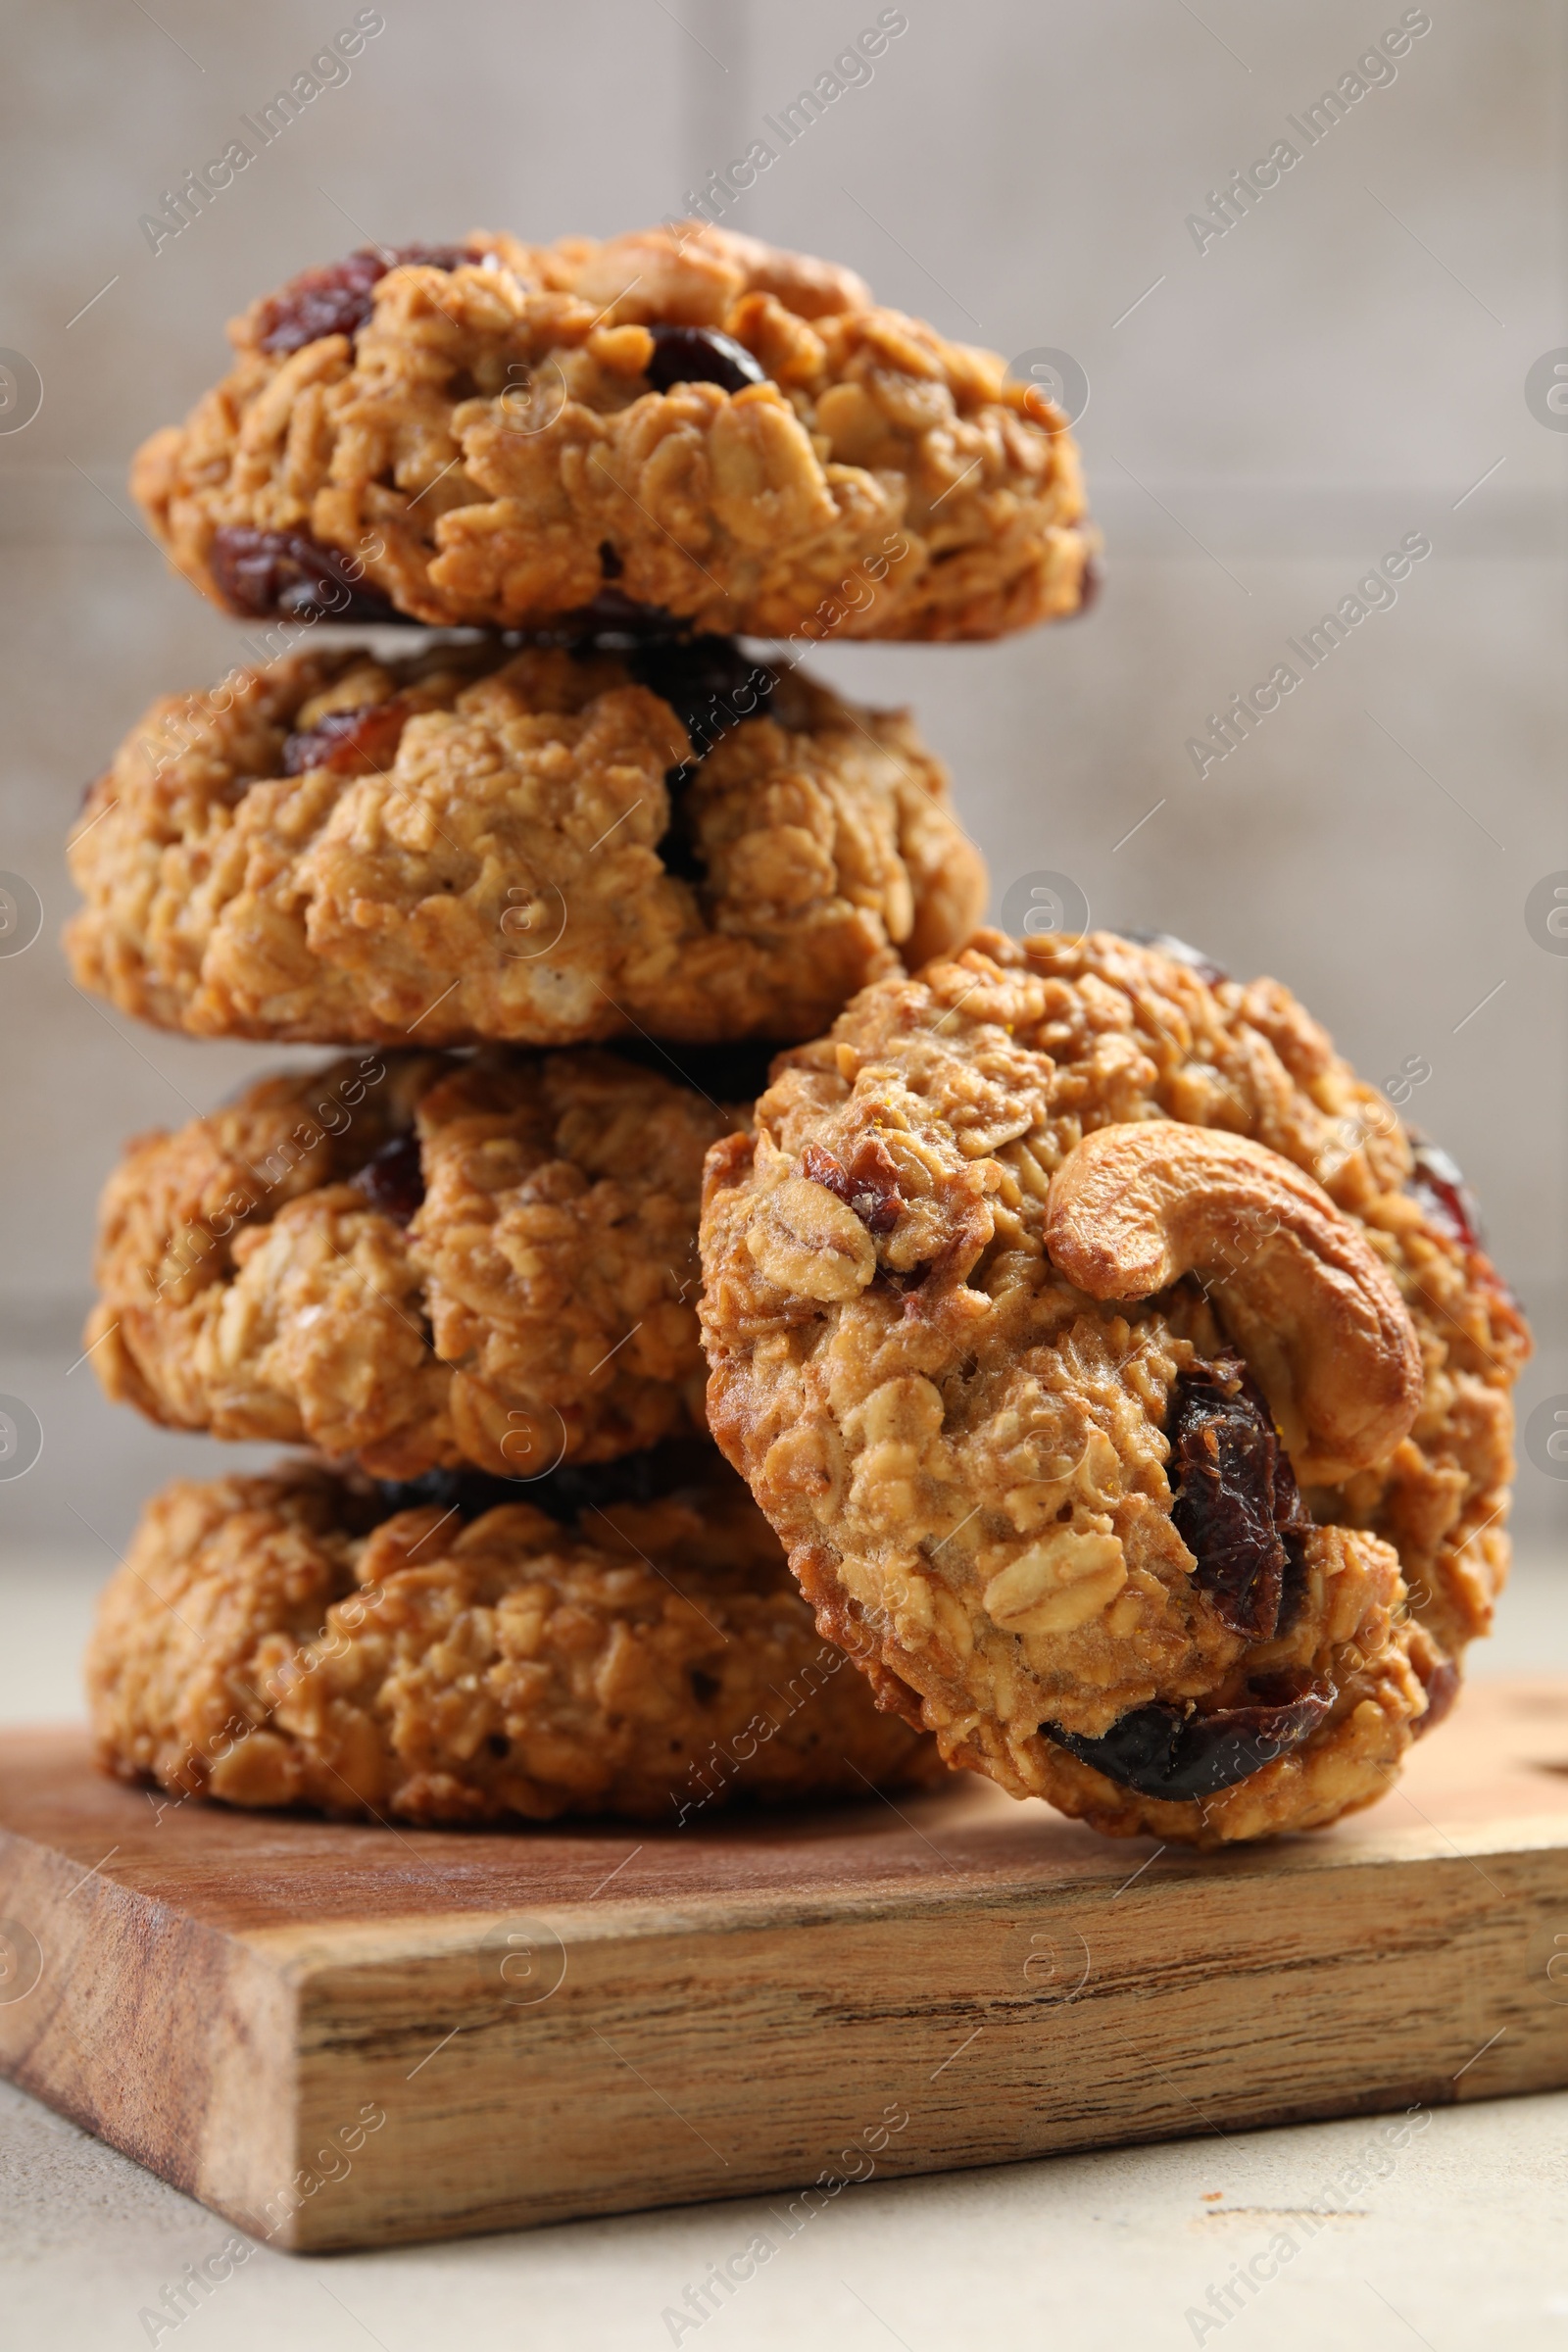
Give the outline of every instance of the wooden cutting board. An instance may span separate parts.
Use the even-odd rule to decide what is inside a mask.
[[[599,1824],[496,1835],[363,1829],[169,1802],[99,1778],[76,1731],[0,1734],[0,2071],[261,2239],[302,2250],[365,2246],[769,2190],[780,2228],[796,2226],[850,2181],[1290,2120],[1411,2108],[1568,2083],[1568,1681],[1479,1684],[1380,1806],[1327,1834],[1212,1857],[1108,1840],[965,1776],[931,1797],[645,1828]]]

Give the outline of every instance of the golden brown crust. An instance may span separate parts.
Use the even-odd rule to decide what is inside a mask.
[[[359,651],[296,654],[201,693],[155,703],[91,794],[72,845],[72,871],[88,904],[67,928],[77,982],[156,1024],[206,1035],[435,1047],[488,1040],[558,1046],[643,1032],[683,1040],[798,1037],[822,1027],[864,981],[899,968],[899,947],[941,951],[965,934],[985,901],[984,865],[949,813],[946,775],[905,715],[861,710],[793,673],[780,679],[767,716],[745,717],[717,739],[680,791],[676,827],[701,870],[696,883],[670,868],[661,848],[672,824],[667,771],[693,748],[675,712],[611,654],[446,649],[386,665]],[[377,714],[363,752],[349,740],[291,775],[300,740],[358,710]]]
[[[305,1443],[390,1480],[466,1461],[499,1475],[530,1475],[557,1459],[605,1460],[702,1425],[702,1359],[695,1305],[700,1175],[706,1147],[751,1115],[603,1052],[533,1055],[491,1050],[470,1063],[443,1055],[367,1055],[258,1082],[213,1116],[135,1141],[104,1190],[96,1272],[101,1294],[85,1338],[104,1389],[167,1423],[230,1439]],[[412,1141],[390,1200],[367,1163],[400,1135]]]
[[[303,534],[353,563],[399,612],[427,623],[536,628],[588,604],[608,577],[621,594],[719,632],[919,639],[987,638],[1078,610],[1089,547],[1077,453],[1064,417],[990,353],[948,342],[923,322],[876,306],[854,273],[697,223],[542,248],[476,231],[461,268],[396,267],[373,288],[374,314],[352,335],[331,332],[291,351],[266,350],[276,297],[263,298],[229,327],[237,365],[178,427],[159,431],[137,453],[131,489],[172,564],[219,604],[213,541],[220,529]],[[649,389],[650,321],[719,329],[750,352],[765,379],[732,392],[711,381]]]
[[[941,1777],[932,1744],[875,1708],[859,1680],[816,1635],[762,1518],[715,1460],[711,1483],[658,1503],[613,1505],[567,1529],[528,1506],[508,1506],[463,1525],[432,1505],[381,1521],[355,1489],[310,1466],[268,1477],[176,1482],[155,1496],[101,1602],[86,1671],[100,1761],[122,1777],[245,1806],[298,1806],[337,1815],[434,1824],[597,1812],[678,1822],[732,1798],[789,1802]]]
[[[1505,1570],[1512,1382],[1529,1345],[1522,1321],[1487,1261],[1410,1191],[1411,1149],[1396,1118],[1276,982],[1210,984],[1187,963],[1112,936],[1017,944],[984,933],[960,957],[866,990],[822,1042],[782,1056],[750,1138],[730,1138],[710,1155],[703,1233],[710,1424],[777,1529],[825,1634],[877,1654],[884,1704],[901,1681],[949,1756],[1107,1828],[1210,1843],[1319,1824],[1376,1796],[1469,1639],[1485,1631]],[[1420,1345],[1424,1387],[1410,1431],[1340,1487],[1312,1486],[1293,1606],[1261,1640],[1226,1621],[1173,1521],[1165,1428],[1178,1380],[1239,1348],[1267,1388],[1290,1376],[1220,1277],[1204,1295],[1191,1278],[1120,1306],[1074,1286],[1045,1248],[1053,1182],[1088,1135],[1147,1119],[1227,1130],[1317,1179],[1337,1248],[1348,1220],[1391,1280]],[[1040,1727],[1091,1741],[1141,1708],[1227,1710],[1252,1704],[1279,1687],[1325,1709],[1305,1740],[1200,1802],[1141,1795],[1078,1759]],[[1317,1195],[1282,1171],[1283,1194]]]

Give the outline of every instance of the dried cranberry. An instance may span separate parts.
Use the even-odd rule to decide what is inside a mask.
[[[288,735],[283,748],[282,772],[290,777],[319,766],[340,774],[362,773],[368,769],[384,769],[393,761],[409,712],[407,705],[398,697],[385,703],[326,713],[311,730]]]
[[[525,1499],[535,1503],[541,1482],[514,1480],[470,1469],[430,1471],[409,1481],[377,1481],[376,1495],[381,1516],[391,1517],[405,1510],[434,1505],[465,1520],[479,1516],[494,1508]]]
[[[372,312],[374,284],[394,267],[417,263],[449,271],[475,258],[464,247],[415,245],[394,249],[361,249],[343,261],[303,270],[270,298],[265,310],[261,348],[274,355],[286,355],[330,334],[353,335]]]
[[[1145,1796],[1172,1801],[1200,1800],[1248,1778],[1303,1742],[1326,1717],[1336,1697],[1332,1685],[1318,1684],[1296,1695],[1262,1698],[1259,1703],[1190,1714],[1177,1705],[1158,1701],[1128,1712],[1097,1739],[1074,1735],[1049,1722],[1040,1727],[1042,1734],[1106,1778]]]
[[[879,1139],[869,1135],[861,1140],[849,1163],[848,1171],[853,1190],[850,1205],[874,1236],[891,1231],[906,1206],[900,1191],[897,1165]]]
[[[1120,935],[1131,943],[1152,949],[1193,971],[1210,987],[1218,986],[1230,977],[1227,971],[1200,951],[1178,937],[1162,931],[1125,928]]]
[[[708,871],[676,801],[701,761],[724,734],[748,718],[766,713],[778,680],[767,664],[751,661],[732,638],[715,635],[687,636],[682,619],[662,609],[641,605],[613,586],[606,586],[588,605],[562,615],[551,635],[554,642],[565,642],[575,658],[586,661],[608,650],[619,654],[632,677],[665,700],[679,716],[691,742],[691,756],[664,771],[672,804],[670,825],[656,847],[668,874],[699,885]],[[601,568],[609,580],[624,568],[608,541],[600,549]]]
[[[410,1508],[433,1504],[468,1519],[507,1504],[525,1502],[564,1522],[622,1502],[652,1502],[687,1488],[711,1485],[716,1475],[726,1475],[710,1439],[677,1439],[612,1461],[582,1464],[565,1462],[538,1477],[511,1479],[472,1469],[436,1470],[408,1482],[378,1482],[378,1500],[385,1517]]]
[[[732,338],[714,329],[673,324],[655,324],[649,328],[656,348],[646,372],[650,386],[662,393],[678,382],[711,382],[733,394],[767,380],[763,368],[747,349]]]
[[[1413,1144],[1414,1169],[1406,1189],[1418,1199],[1437,1227],[1465,1248],[1473,1250],[1484,1247],[1476,1200],[1455,1161],[1443,1149],[1422,1140]]]
[[[1251,1641],[1272,1640],[1278,1627],[1289,1561],[1282,1532],[1308,1524],[1292,1470],[1263,1396],[1240,1357],[1224,1357],[1211,1364],[1199,1362],[1177,1380],[1167,1416],[1174,1525],[1197,1561],[1197,1579],[1226,1629]]]
[[[820,1184],[848,1205],[852,1200],[853,1190],[846,1166],[833,1154],[813,1142],[806,1147],[802,1162],[802,1173],[808,1180]]]
[[[351,1180],[364,1193],[370,1206],[406,1228],[426,1197],[417,1135],[412,1132],[395,1137],[382,1146]]]
[[[675,800],[721,736],[750,717],[765,713],[777,683],[774,671],[765,664],[749,661],[733,639],[714,635],[690,637],[640,635],[621,650],[629,674],[670,705],[682,722],[692,745],[691,757],[665,771],[665,783],[672,800],[671,824],[656,848],[667,873],[696,884],[706,879],[706,867]],[[585,658],[596,650],[590,642],[577,649]]]
[[[243,616],[260,618],[280,614],[300,620],[399,622],[406,619],[382,597],[351,574],[347,558],[302,534],[224,525],[215,532],[209,559],[214,582],[229,610]]]
[[[629,646],[622,657],[633,678],[665,701],[675,710],[693,743],[693,765],[724,734],[749,717],[764,713],[777,684],[775,673],[768,665],[749,660],[734,639],[711,634],[683,639],[657,639]]]
[[[808,1145],[802,1160],[802,1173],[809,1180],[821,1184],[850,1207],[873,1235],[886,1234],[896,1224],[906,1205],[900,1193],[897,1166],[879,1139],[869,1134],[862,1137],[847,1165],[815,1143]]]
[[[1412,1739],[1419,1739],[1442,1723],[1451,1709],[1459,1690],[1460,1675],[1458,1666],[1451,1659],[1442,1658],[1422,1678],[1428,1701],[1427,1710],[1412,1725]]]

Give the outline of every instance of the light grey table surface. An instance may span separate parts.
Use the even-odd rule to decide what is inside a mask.
[[[1436,2110],[1403,2147],[1391,2147],[1382,2117],[1189,2140],[910,2180],[860,2183],[790,2238],[779,2221],[786,2199],[758,2198],[390,2252],[302,2260],[261,2247],[175,2329],[144,2319],[169,2285],[230,2238],[228,2225],[5,2084],[0,2084],[0,2344],[6,2352],[98,2352],[178,2340],[179,2352],[442,2351],[447,2346],[571,2346],[571,2352],[700,2344],[701,2351],[986,2352],[999,2343],[1057,2352],[1145,2352],[1199,2343],[1273,2351],[1568,2346],[1568,2093]],[[96,1561],[63,1558],[0,1567],[0,1721],[37,1721],[79,1713],[75,1667],[102,1570]],[[1521,1562],[1494,1639],[1474,1655],[1476,1673],[1568,1672],[1568,1571],[1544,1554]],[[685,2291],[761,2231],[777,2249],[730,2298],[694,2321]],[[1226,2283],[1251,2264],[1275,2274],[1245,2294]]]

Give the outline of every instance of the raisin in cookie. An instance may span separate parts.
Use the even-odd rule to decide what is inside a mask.
[[[133,1142],[103,1193],[96,1270],[100,1294],[85,1339],[104,1388],[166,1423],[231,1439],[304,1443],[390,1479],[464,1460],[502,1475],[530,1475],[556,1459],[604,1460],[701,1425],[703,1366],[696,1310],[698,1211],[704,1152],[751,1111],[612,1054],[589,1050],[540,1055],[489,1049],[478,1056],[368,1054],[258,1082],[214,1115]],[[710,1088],[719,1082],[701,1050],[690,1057]],[[747,1097],[762,1082],[766,1055],[755,1054]]]
[[[703,1231],[710,1425],[780,1534],[822,1630],[874,1657],[878,1695],[936,1733],[946,1756],[1113,1832],[1209,1843],[1320,1825],[1382,1794],[1409,1742],[1451,1702],[1465,1642],[1486,1631],[1505,1569],[1512,1383],[1529,1344],[1518,1310],[1384,1100],[1356,1078],[1278,983],[1234,984],[1191,955],[1112,937],[1014,943],[986,932],[957,958],[866,990],[824,1041],[783,1056],[755,1123],[710,1155]]]
[[[983,863],[949,812],[946,775],[905,715],[858,710],[799,675],[746,662],[725,640],[601,649],[444,649],[389,664],[359,651],[299,654],[151,708],[90,795],[70,853],[85,905],[66,940],[78,983],[156,1024],[205,1035],[426,1047],[485,1040],[561,1046],[642,1032],[684,1041],[810,1036],[867,980],[957,944],[980,914],[986,886]]]
[[[393,1510],[374,1491],[308,1466],[269,1476],[175,1482],[154,1498],[101,1602],[86,1669],[99,1760],[119,1776],[244,1806],[301,1806],[342,1816],[439,1824],[602,1812],[677,1823],[730,1798],[794,1801],[942,1776],[933,1742],[881,1713],[840,1652],[817,1637],[765,1522],[710,1447],[710,1467],[655,1501],[589,1504],[564,1524],[526,1502],[467,1510],[438,1500]]]
[[[364,253],[298,276],[230,325],[236,365],[179,427],[158,432],[136,456],[131,489],[173,564],[228,611],[535,629],[592,605],[603,590],[716,632],[915,639],[992,638],[1079,609],[1090,548],[1077,456],[1065,419],[1035,385],[1010,380],[995,354],[948,342],[925,323],[878,306],[853,272],[697,222],[537,248],[479,231],[457,247]]]

